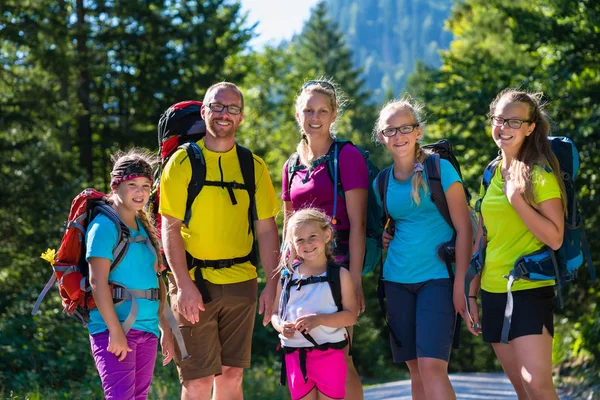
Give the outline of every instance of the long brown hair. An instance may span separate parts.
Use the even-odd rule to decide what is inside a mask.
[[[157,257],[154,268],[158,278],[159,290],[159,317],[163,313],[166,302],[167,289],[164,280],[161,275],[161,248],[156,227],[151,215],[144,210],[140,210],[136,212],[136,216],[143,226],[154,248]],[[157,157],[146,150],[137,148],[133,148],[125,152],[119,151],[111,156],[111,160],[113,163],[113,171],[120,170],[125,163],[135,163],[144,164],[151,169],[160,162]],[[111,200],[109,195],[109,202]]]
[[[406,94],[402,99],[392,100],[383,106],[375,123],[372,135],[373,139],[378,143],[382,143],[381,132],[382,128],[381,125],[384,115],[394,114],[401,112],[407,112],[412,115],[416,123],[422,128],[425,124],[422,115],[423,105],[419,103],[410,96]],[[416,143],[415,150],[415,168],[413,177],[411,181],[412,189],[410,194],[411,198],[418,207],[420,204],[420,187],[427,195],[428,188],[423,175],[423,163],[429,154],[421,149],[419,143]]]
[[[526,136],[517,154],[513,159],[509,168],[511,178],[529,205],[534,208],[538,208],[534,198],[534,183],[532,177],[535,165],[543,168],[550,167],[557,180],[560,188],[563,211],[567,212],[567,203],[564,184],[561,174],[559,162],[552,150],[548,139],[550,128],[550,119],[545,109],[545,105],[542,101],[543,93],[530,93],[512,88],[508,88],[501,91],[490,105],[488,117],[494,117],[499,102],[514,103],[519,102],[527,105],[529,109],[529,118],[535,125],[534,129],[530,135]]]

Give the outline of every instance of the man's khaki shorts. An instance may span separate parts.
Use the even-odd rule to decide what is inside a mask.
[[[173,277],[169,274],[169,290],[172,308],[181,330],[188,353],[191,357],[185,360],[181,360],[181,355],[175,340],[175,358],[181,382],[221,374],[223,366],[242,368],[250,368],[252,335],[254,326],[258,288],[256,279],[234,284],[218,285],[204,281],[213,300],[204,305],[206,311],[200,311],[200,322],[192,324],[177,312],[176,298],[177,288]]]

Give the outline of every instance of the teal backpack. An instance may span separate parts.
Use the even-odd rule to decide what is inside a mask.
[[[568,137],[548,137],[552,149],[559,162],[561,175],[565,186],[567,201],[567,211],[564,222],[564,236],[562,246],[556,252],[546,245],[533,253],[521,257],[514,262],[514,267],[507,276],[507,301],[501,337],[502,343],[508,343],[513,307],[513,297],[510,289],[515,281],[521,279],[532,281],[556,280],[555,286],[559,303],[559,307],[563,308],[562,288],[570,281],[577,277],[578,268],[585,262],[587,263],[591,280],[596,281],[596,274],[592,262],[588,243],[584,228],[583,219],[580,212],[574,180],[579,170],[579,154],[573,142]],[[476,275],[481,273],[485,264],[485,247],[480,242],[479,250],[472,258],[469,270],[466,275],[465,292],[468,296],[471,281]],[[481,203],[502,157],[498,157],[488,164],[482,177],[483,195],[478,201],[476,207],[481,217]],[[486,235],[485,225],[482,233]],[[546,166],[547,172],[552,171]]]
[[[372,163],[369,156],[369,152],[347,140],[340,140],[336,138],[325,156],[321,158],[317,164],[326,163],[328,173],[339,196],[334,196],[332,221],[336,221],[337,206],[338,198],[340,197],[345,200],[345,195],[340,176],[338,155],[344,145],[353,145],[360,151],[367,165],[369,179],[366,228],[366,240],[365,255],[362,274],[365,275],[373,271],[381,261],[382,253],[382,247],[381,236],[383,232],[383,212],[377,200],[372,183],[379,173],[379,169]],[[299,153],[293,153],[288,160],[288,179],[287,186],[289,191],[291,187],[291,183],[296,172],[305,168],[299,161]],[[341,231],[336,233],[339,239],[347,240],[348,230],[345,234]]]

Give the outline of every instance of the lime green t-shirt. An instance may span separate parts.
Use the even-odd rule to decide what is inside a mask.
[[[249,231],[248,218],[249,196],[245,189],[233,189],[237,204],[233,204],[228,191],[221,187],[205,185],[193,203],[189,227],[183,225],[181,231],[186,251],[197,259],[210,260],[227,259],[243,257],[250,253],[254,239]],[[159,213],[183,220],[184,218],[188,185],[191,179],[191,166],[186,150],[180,149],[171,156],[161,176],[161,193]],[[206,150],[203,139],[197,142],[203,153],[206,163],[206,181],[244,182],[235,146],[230,151],[222,153]],[[256,188],[255,197],[258,220],[273,218],[280,210],[279,203],[266,166],[262,159],[254,154],[255,182]],[[202,268],[202,274],[205,279],[215,284],[229,284],[243,282],[257,277],[256,268],[249,262],[222,269]],[[194,268],[189,273],[194,278]]]
[[[545,245],[531,233],[512,206],[503,192],[504,180],[501,173],[502,161],[496,169],[482,203],[481,210],[487,233],[488,244],[486,250],[485,264],[482,275],[481,288],[487,292],[500,293],[507,293],[507,281],[504,277],[513,269],[515,261],[520,257],[535,252]],[[538,204],[550,199],[561,197],[560,187],[554,174],[539,166],[535,166],[532,173],[532,178],[534,185],[534,200]],[[510,290],[515,291],[555,285],[553,281],[540,281],[534,282],[523,280],[517,280]],[[483,185],[480,193],[483,195]]]

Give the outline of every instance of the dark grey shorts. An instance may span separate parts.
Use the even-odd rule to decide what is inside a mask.
[[[392,282],[385,282],[389,324],[396,337],[400,342],[399,347],[390,333],[390,337],[393,359],[395,363],[405,362],[419,358],[434,358],[449,361],[456,319],[456,315],[453,303],[453,286],[450,279],[437,279],[415,284],[403,284]]]

